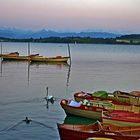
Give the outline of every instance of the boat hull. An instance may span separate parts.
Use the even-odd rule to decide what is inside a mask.
[[[94,119],[101,120],[102,116],[101,112],[97,112],[86,110],[82,110],[78,108],[74,108],[66,106],[64,106],[62,107],[67,115],[70,115],[68,114],[72,115],[84,117]]]
[[[31,59],[27,56],[3,56],[3,58],[2,56],[3,60],[10,60],[23,61],[27,61]]]
[[[111,124],[114,125],[122,127],[127,127],[136,126],[140,126],[140,114],[137,114],[132,112],[124,111],[119,111],[116,110],[112,111],[103,111],[102,113],[102,117],[103,123]]]
[[[43,57],[45,58],[31,58],[31,61],[36,62],[67,62],[69,57],[65,57],[57,58],[58,57],[51,58],[47,58]]]
[[[115,120],[103,118],[103,123],[111,124],[114,125],[122,127],[131,126],[140,126],[140,121],[139,123],[137,122],[131,122],[127,121]]]

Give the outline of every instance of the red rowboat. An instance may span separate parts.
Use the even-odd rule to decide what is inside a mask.
[[[123,127],[126,126],[140,126],[140,114],[132,113],[134,112],[122,111],[115,110],[113,111],[103,111],[102,114],[103,123],[106,123],[115,125]]]
[[[61,106],[64,110],[66,114],[70,114],[72,115],[84,117],[94,119],[101,120],[102,118],[102,110],[106,111],[108,110],[103,107],[93,106],[91,106],[83,105],[73,100],[68,100],[62,99],[60,105],[61,103]]]
[[[132,140],[139,140],[140,136],[140,127],[125,127],[123,128],[111,125],[102,125],[98,122],[95,123],[90,125],[81,125],[63,124],[57,124],[58,129],[60,137],[61,140],[85,140],[90,137],[97,137],[110,138],[114,140],[125,140],[123,139]]]

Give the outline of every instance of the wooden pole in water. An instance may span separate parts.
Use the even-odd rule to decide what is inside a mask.
[[[28,42],[28,57],[30,54],[30,42]]]
[[[28,42],[28,61],[30,61],[30,56],[29,58],[30,54],[30,42]]]
[[[71,56],[70,47],[68,43],[68,49],[70,61],[70,66],[71,64]]]
[[[1,41],[1,73],[0,71],[2,77],[2,39]]]
[[[1,42],[1,58],[2,56],[2,40]]]

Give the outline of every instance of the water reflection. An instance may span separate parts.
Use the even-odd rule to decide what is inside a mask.
[[[68,69],[67,79],[66,84],[67,89],[68,88],[70,80],[71,67],[71,62]]]
[[[62,69],[64,66],[67,67],[70,65],[66,62],[48,62],[50,63],[44,62],[30,62],[30,65],[34,65],[37,66],[38,69],[40,65],[46,65],[51,66],[52,65],[57,66],[55,67]]]
[[[28,65],[27,69],[27,73],[28,73],[27,75],[28,79],[27,77],[28,85],[29,87],[30,75],[30,61],[28,61],[28,64],[27,67]]]
[[[70,115],[67,115],[64,120],[64,124],[90,124],[96,122],[97,120],[87,118]]]
[[[72,62],[71,58],[71,54],[70,45],[68,43],[68,50],[70,61],[68,62],[70,62],[67,76],[67,80],[66,85],[68,91],[69,82],[71,69]]]
[[[27,71],[27,76],[28,86],[30,82],[30,75],[31,69],[35,67],[35,68],[39,69],[40,68],[44,68],[41,66],[47,66],[48,68],[53,67],[54,69],[58,69],[60,70],[64,68],[68,68],[67,80],[66,81],[66,85],[67,87],[69,83],[70,73],[71,65],[70,65],[66,62],[52,62],[54,63],[50,62],[52,63],[41,62],[37,62],[23,61],[19,61],[13,60],[15,61],[9,60],[2,60],[2,57],[1,59],[1,63],[0,66],[1,64],[0,72],[2,77],[3,69],[3,65],[8,64],[13,64],[11,65],[19,64],[17,65],[22,64],[20,65],[24,64],[25,65],[26,73]]]

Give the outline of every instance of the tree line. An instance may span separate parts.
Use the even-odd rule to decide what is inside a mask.
[[[113,38],[99,38],[83,37],[55,37],[39,38],[30,38],[22,39],[12,38],[8,38],[0,37],[0,40],[6,42],[31,42],[48,43],[75,43],[96,44],[140,44],[140,35],[124,35],[124,36]],[[137,42],[132,41],[134,40],[137,40]],[[126,41],[127,40],[129,41]]]

